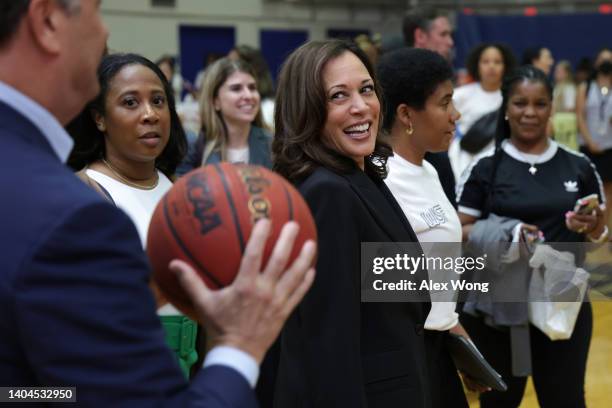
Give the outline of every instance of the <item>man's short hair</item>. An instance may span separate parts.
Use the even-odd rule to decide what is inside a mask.
[[[3,0],[0,4],[0,47],[2,47],[12,36],[16,31],[20,21],[26,13],[30,4],[30,0]],[[58,3],[67,10],[71,12],[75,11],[79,8],[80,0],[57,0]]]
[[[417,28],[427,32],[429,31],[433,20],[439,17],[447,17],[446,14],[435,8],[428,6],[422,6],[410,10],[406,15],[403,22],[403,32],[405,45],[410,46],[414,46],[414,33]]]

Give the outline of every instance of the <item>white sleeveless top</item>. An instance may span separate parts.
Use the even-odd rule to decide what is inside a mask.
[[[149,225],[154,211],[158,203],[169,189],[173,186],[171,182],[162,172],[157,171],[159,179],[158,185],[154,189],[148,190],[141,189],[129,186],[95,170],[87,169],[87,175],[106,189],[114,201],[117,207],[123,210],[131,219],[134,223],[138,232],[143,248],[146,248],[147,236]],[[177,315],[181,313],[173,306],[169,302],[157,311],[159,315]]]

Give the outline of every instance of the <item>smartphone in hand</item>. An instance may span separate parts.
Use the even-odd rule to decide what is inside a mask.
[[[592,194],[581,198],[577,200],[574,209],[574,213],[581,215],[589,215],[593,212],[595,208],[599,206],[599,200],[597,194]]]

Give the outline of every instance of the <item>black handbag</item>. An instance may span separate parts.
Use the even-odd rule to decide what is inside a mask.
[[[494,139],[496,131],[498,119],[498,111],[496,110],[486,114],[479,118],[469,129],[460,141],[460,145],[461,149],[468,152],[468,153],[475,154],[479,152],[484,148]]]

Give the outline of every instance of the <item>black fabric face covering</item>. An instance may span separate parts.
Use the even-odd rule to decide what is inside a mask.
[[[606,60],[607,61],[602,62],[599,67],[598,70],[601,74],[605,75],[609,75],[612,74],[612,61]]]

